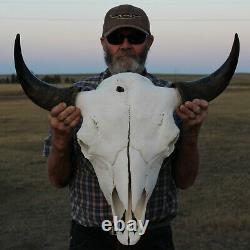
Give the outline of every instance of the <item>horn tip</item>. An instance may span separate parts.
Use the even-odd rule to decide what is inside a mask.
[[[20,39],[20,34],[17,34],[16,37],[15,41],[14,48],[15,53],[17,53],[18,50],[21,50]]]
[[[239,54],[240,44],[238,33],[235,33],[234,40],[234,46],[236,49],[236,51],[237,49]]]
[[[234,39],[238,41],[239,41],[239,38],[238,33],[235,33]]]

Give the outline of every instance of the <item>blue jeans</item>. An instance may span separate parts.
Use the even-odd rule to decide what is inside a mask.
[[[104,231],[100,228],[85,227],[79,224],[72,220],[72,225],[70,235],[70,245],[69,250],[174,250],[174,245],[173,243],[171,226],[170,225],[159,228],[152,229],[146,230],[145,234],[141,238],[135,245],[129,246],[122,245],[117,239],[116,236]]]

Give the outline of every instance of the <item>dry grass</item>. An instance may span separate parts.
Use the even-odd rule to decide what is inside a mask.
[[[0,120],[0,157],[0,201],[0,249],[66,249],[70,216],[68,197],[67,190],[57,190],[52,188],[47,180],[46,161],[45,157],[42,157],[43,139],[47,133],[47,113],[34,105],[28,100],[21,95],[18,99],[18,94],[14,94],[7,99],[5,98],[0,100],[0,111],[1,115]],[[4,91],[3,87],[0,89],[0,96]],[[8,85],[8,91],[10,90]]]
[[[200,137],[201,170],[195,185],[187,191],[180,192],[180,208],[178,216],[173,223],[176,246],[176,250],[212,250],[228,249],[246,250],[250,247],[250,216],[249,212],[250,204],[250,170],[249,166],[250,158],[249,150],[250,140],[250,89],[227,91],[210,105],[209,118],[203,128]],[[46,160],[41,154],[43,141],[47,133],[47,112],[40,109],[27,100],[21,92],[20,87],[16,85],[0,85],[0,170],[0,249],[25,249],[44,249],[48,250],[67,249],[70,218],[69,200],[67,189],[58,190],[50,186],[47,179]]]
[[[204,126],[200,136],[200,144],[201,166],[199,177],[195,184],[190,190],[181,192],[181,205],[179,216],[174,223],[176,244],[179,249],[187,249],[198,250],[209,249],[216,250],[222,249],[229,250],[249,249],[250,243],[250,216],[249,212],[250,202],[250,171],[249,167],[250,157],[249,151],[250,139],[250,90],[229,90],[217,99],[210,105],[209,118]]]

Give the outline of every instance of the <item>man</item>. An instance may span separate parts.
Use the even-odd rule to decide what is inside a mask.
[[[174,249],[171,228],[171,221],[176,216],[177,206],[177,188],[186,189],[194,183],[198,172],[199,160],[197,144],[200,128],[207,116],[208,104],[205,100],[196,99],[186,102],[176,110],[176,122],[180,128],[180,137],[174,153],[163,162],[156,186],[147,207],[146,218],[151,221],[146,232],[135,246],[123,246],[117,241],[116,237],[101,229],[102,220],[112,218],[111,210],[102,193],[92,166],[81,154],[77,144],[75,134],[80,125],[81,119],[80,110],[74,106],[67,106],[63,102],[53,108],[49,116],[49,124],[51,128],[51,135],[45,146],[45,150],[48,155],[48,176],[52,184],[57,187],[65,187],[69,184],[72,210],[72,223],[70,245],[70,249],[167,249]],[[96,88],[102,80],[114,74],[122,72],[136,72],[150,79],[155,85],[160,86],[170,87],[170,83],[158,79],[146,71],[145,64],[148,52],[154,40],[150,30],[150,24],[147,16],[144,11],[139,8],[129,5],[120,5],[109,10],[105,17],[101,42],[104,51],[107,70],[96,76],[77,83],[84,91]]]

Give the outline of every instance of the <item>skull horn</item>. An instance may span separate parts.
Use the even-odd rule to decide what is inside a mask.
[[[76,96],[80,89],[74,86],[67,88],[59,88],[40,80],[34,75],[28,69],[24,62],[21,50],[20,41],[20,36],[21,35],[17,34],[15,41],[14,53],[15,65],[17,76],[25,93],[34,103],[43,108],[50,111],[52,108],[61,102],[65,102],[68,105],[74,105]]]
[[[221,93],[222,93],[229,83],[235,71],[237,64],[239,55],[239,51],[240,47],[238,35],[235,34],[234,42],[229,56],[225,62],[218,70],[206,77],[195,81],[183,82],[177,82],[172,84],[178,89],[181,96],[183,102],[192,100],[196,98],[200,99],[204,99],[210,101],[217,97]]]

